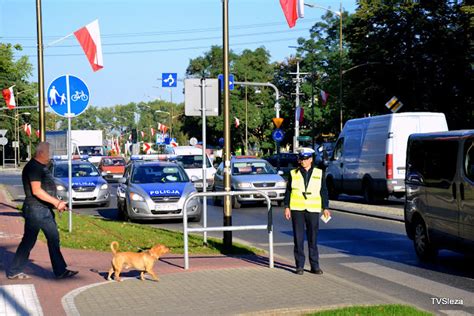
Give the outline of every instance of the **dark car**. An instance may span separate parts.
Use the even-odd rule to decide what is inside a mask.
[[[264,158],[266,160],[275,168],[280,170],[284,172],[284,177],[287,177],[290,171],[298,166],[298,157],[296,153],[281,153],[279,154],[275,154],[271,156]]]

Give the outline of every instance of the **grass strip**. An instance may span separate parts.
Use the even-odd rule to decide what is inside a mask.
[[[362,316],[428,316],[434,314],[424,311],[420,310],[411,306],[406,305],[392,304],[387,305],[361,306],[354,306],[337,309],[314,312],[306,315],[317,316],[355,316],[353,315]]]

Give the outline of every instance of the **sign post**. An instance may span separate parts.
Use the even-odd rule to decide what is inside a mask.
[[[71,128],[71,120],[72,118],[81,114],[86,110],[90,99],[89,90],[86,84],[80,79],[72,75],[67,74],[59,77],[52,81],[47,91],[47,99],[51,109],[58,115],[68,119],[67,145],[68,163],[68,198],[69,220],[69,232],[72,232],[72,163]]]

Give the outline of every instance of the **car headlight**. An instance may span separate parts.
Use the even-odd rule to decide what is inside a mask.
[[[64,191],[67,189],[62,185],[57,185],[56,189],[58,190],[56,191]]]
[[[108,189],[108,184],[102,184],[100,188],[101,190],[105,190]]]
[[[278,181],[280,182],[276,182],[276,187],[280,187],[281,188],[286,187],[286,182],[284,181]]]
[[[251,183],[241,182],[242,183],[237,183],[237,187],[242,188],[251,188],[252,186],[252,184]]]
[[[131,192],[130,195],[130,199],[133,201],[144,201],[144,198],[140,195],[136,193]]]

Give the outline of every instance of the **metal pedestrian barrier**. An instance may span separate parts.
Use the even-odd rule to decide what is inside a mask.
[[[184,269],[189,270],[189,260],[188,237],[189,232],[201,232],[205,233],[211,231],[231,231],[254,230],[267,230],[269,242],[269,268],[274,268],[273,241],[273,233],[272,210],[271,201],[267,194],[261,191],[256,191],[240,191],[218,192],[195,192],[189,195],[184,202],[183,211],[183,223],[184,245]],[[268,215],[267,225],[252,225],[230,226],[207,227],[207,214],[204,214],[203,219],[204,227],[189,228],[188,225],[187,206],[190,200],[201,197],[208,197],[248,195],[251,194],[258,194],[264,197],[267,203]]]

